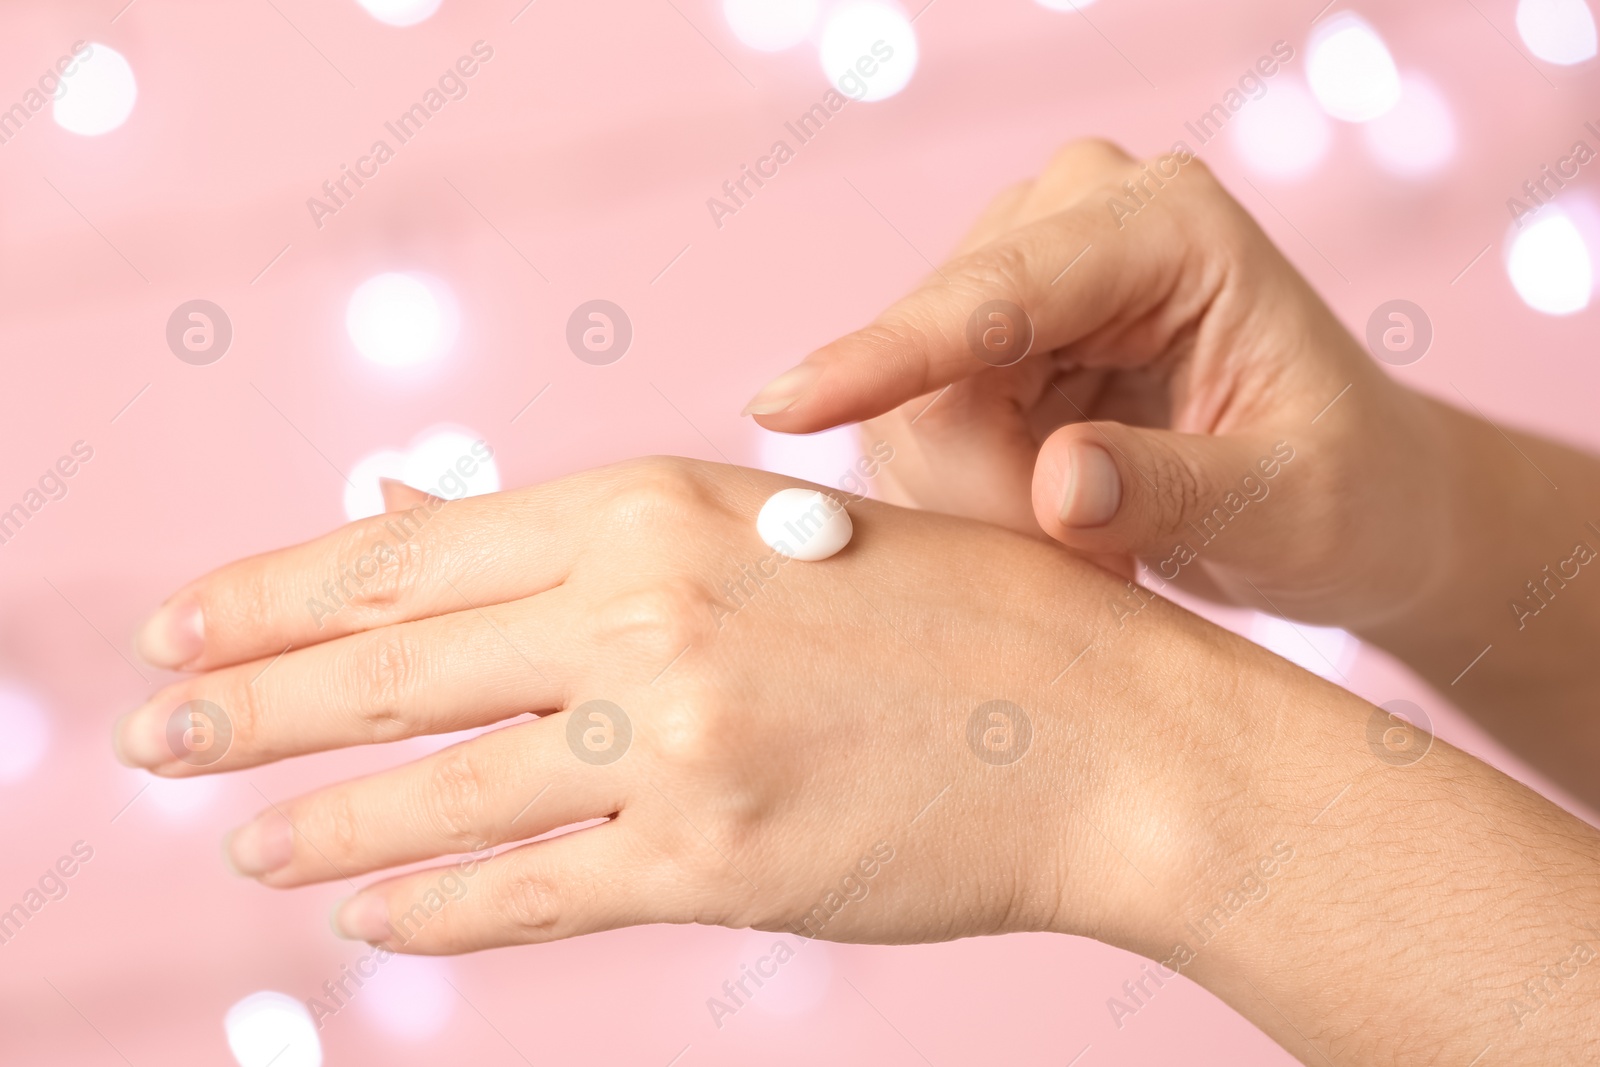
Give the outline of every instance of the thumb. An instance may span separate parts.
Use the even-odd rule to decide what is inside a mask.
[[[1043,443],[1035,468],[1032,491],[1034,514],[1045,533],[1077,551],[1098,554],[1124,552],[1143,557],[1158,557],[1172,573],[1161,575],[1171,581],[1185,564],[1201,556],[1212,562],[1230,564],[1260,559],[1262,553],[1280,548],[1291,535],[1294,509],[1267,502],[1285,486],[1284,471],[1292,466],[1296,453],[1293,443],[1283,438],[1199,435],[1132,427],[1113,422],[1075,423],[1058,429]]]

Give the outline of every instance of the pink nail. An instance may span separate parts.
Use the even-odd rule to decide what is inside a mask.
[[[335,907],[333,924],[336,934],[344,939],[370,942],[380,942],[388,940],[392,934],[386,902],[375,894],[359,894],[344,901]]]
[[[811,390],[820,376],[820,368],[810,363],[803,362],[768,383],[743,409],[741,415],[762,415],[775,414],[789,409]]]
[[[147,704],[121,717],[114,728],[114,750],[118,760],[126,766],[151,769],[172,761],[175,757],[166,740],[166,716],[155,705]]]
[[[199,601],[191,594],[185,593],[168,602],[149,619],[141,629],[138,640],[138,649],[141,656],[153,665],[169,669],[179,669],[198,658],[204,649],[204,620]]]
[[[227,842],[225,854],[236,873],[250,877],[259,877],[277,870],[287,865],[293,857],[293,830],[287,820],[275,814],[264,815],[235,831]]]
[[[1105,449],[1085,441],[1076,441],[1069,448],[1069,471],[1059,514],[1063,525],[1072,528],[1091,528],[1105,525],[1115,516],[1120,506],[1122,495],[1121,478],[1115,462]]]

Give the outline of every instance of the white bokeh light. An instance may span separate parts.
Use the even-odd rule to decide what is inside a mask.
[[[1360,643],[1343,629],[1320,627],[1291,621],[1257,612],[1251,619],[1248,636],[1252,641],[1307,670],[1329,680],[1341,681],[1354,662]]]
[[[761,469],[806,480],[831,488],[844,488],[840,485],[855,468],[862,456],[859,440],[859,431],[855,425],[847,425],[808,435],[776,433],[757,426],[759,459]]]
[[[393,479],[447,500],[499,491],[501,482],[491,443],[461,427],[439,426],[420,433],[407,451],[384,449],[365,456],[351,469],[343,498],[345,514],[351,521],[383,513],[384,508],[379,478]]]
[[[240,1067],[320,1067],[323,1061],[322,1048],[310,1012],[301,1001],[280,992],[262,991],[250,995],[235,1003],[227,1012],[224,1022],[229,1048]]]
[[[817,0],[723,0],[724,14],[732,31],[742,44],[761,51],[780,51],[801,43],[810,33],[817,19],[819,8]]]
[[[1448,102],[1441,91],[1429,80],[1420,75],[1409,73],[1402,78],[1402,95],[1397,107],[1363,126],[1363,138],[1373,157],[1388,171],[1409,178],[1425,177],[1442,171],[1454,157],[1457,143],[1455,119]]]
[[[203,775],[182,779],[172,779],[140,775],[141,780],[137,787],[147,794],[137,799],[138,804],[150,803],[168,823],[183,824],[195,822],[216,811],[216,802],[224,790],[225,777],[217,775]]]
[[[1381,116],[1396,106],[1401,96],[1401,83],[1393,58],[1380,36],[1364,19],[1349,13],[1341,13],[1330,18],[1313,32],[1308,48],[1307,79],[1316,98],[1329,115],[1348,122],[1366,122]]]
[[[441,0],[358,0],[359,4],[374,18],[387,25],[403,27],[417,24],[432,16],[441,6]]]
[[[43,707],[30,693],[18,686],[0,682],[0,784],[20,781],[28,777],[42,761],[49,747],[50,735],[49,719]]]
[[[908,17],[897,6],[877,0],[846,3],[829,14],[819,45],[819,58],[829,82],[847,97],[868,102],[879,101],[896,95],[908,84],[916,69],[919,54],[915,31]]]
[[[447,353],[454,342],[459,323],[459,312],[453,293],[444,282],[427,274],[392,272],[369,278],[354,291],[347,308],[346,325],[353,344],[366,359],[387,366],[410,366],[431,361]]]
[[[1516,25],[1521,38],[1535,57],[1559,65],[1572,65],[1594,58],[1597,52],[1597,30],[1594,16],[1584,0],[1520,0],[1516,14]]]
[[[1034,0],[1039,6],[1056,11],[1070,11],[1090,7],[1096,0]]]
[[[753,970],[763,983],[758,987],[748,977],[744,988],[754,991],[749,1003],[764,1014],[781,1018],[792,1018],[814,1011],[827,996],[833,983],[834,968],[830,948],[825,941],[764,932],[750,931],[741,941],[739,954],[730,971],[732,976],[745,977]],[[776,946],[780,943],[788,947],[786,952],[777,951]],[[726,993],[719,990],[719,996],[726,997]]]
[[[69,132],[85,136],[102,135],[123,125],[133,110],[138,95],[136,79],[126,58],[109,46],[91,41],[83,56],[79,57],[74,72],[63,79],[56,93],[52,111],[55,122]]]
[[[1594,285],[1594,260],[1581,232],[1568,216],[1546,206],[1537,218],[1515,233],[1507,259],[1507,270],[1514,289],[1528,306],[1543,313],[1556,316],[1568,315],[1584,310],[1592,300]]]
[[[376,974],[364,980],[357,1003],[362,1014],[378,1029],[390,1037],[404,1041],[416,1041],[433,1037],[444,1031],[454,1013],[459,999],[451,984],[448,964],[437,958],[396,954],[376,964]]]
[[[1251,169],[1270,178],[1285,181],[1306,177],[1325,158],[1332,142],[1331,124],[1308,92],[1292,81],[1285,80],[1272,86],[1265,96],[1248,104],[1229,123],[1234,150]]]

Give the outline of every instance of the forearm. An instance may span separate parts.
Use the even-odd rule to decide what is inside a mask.
[[[1588,1062],[1600,1053],[1600,1027],[1592,1007],[1600,981],[1600,834],[1506,777],[1436,740],[1409,764],[1376,739],[1393,726],[1376,708],[1255,650],[1219,637],[1208,664],[1188,662],[1189,691],[1225,694],[1208,726],[1184,727],[1212,735],[1216,744],[1192,747],[1186,806],[1209,813],[1210,839],[1173,852],[1126,842],[1160,842],[1165,826],[1119,826],[1129,863],[1143,867],[1168,894],[1157,908],[1138,907],[1122,943],[1156,961],[1108,999],[1107,1009],[1122,1024],[1177,970],[1210,989],[1308,1064],[1472,1063],[1489,1046],[1495,1063]],[[1164,868],[1161,856],[1182,858]]]
[[[1424,399],[1446,440],[1441,478],[1447,480],[1451,535],[1438,549],[1449,558],[1441,579],[1407,615],[1364,636],[1394,653],[1526,759],[1588,803],[1600,805],[1600,784],[1591,770],[1600,750],[1600,674],[1593,655],[1594,637],[1600,633],[1600,460],[1554,442],[1492,424],[1434,401]]]

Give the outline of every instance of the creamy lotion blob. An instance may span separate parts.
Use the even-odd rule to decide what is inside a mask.
[[[757,517],[757,531],[766,544],[784,556],[803,561],[819,561],[834,555],[848,544],[853,534],[853,527],[849,514],[842,504],[822,492],[801,488],[790,488],[779,491],[766,501]]]

